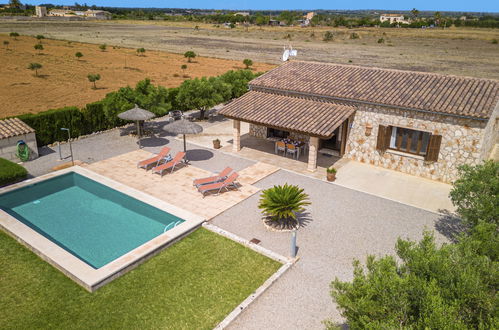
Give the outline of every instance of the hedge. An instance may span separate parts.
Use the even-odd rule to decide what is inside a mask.
[[[26,169],[22,166],[3,158],[0,158],[0,186],[6,185],[20,181],[26,178],[28,173]]]
[[[36,137],[39,147],[59,141],[66,141],[69,134],[65,131],[61,131],[62,127],[71,129],[71,138],[124,125],[128,122],[118,119],[117,114],[132,108],[135,104],[152,112],[157,116],[166,115],[171,109],[188,110],[185,104],[179,104],[178,95],[182,87],[168,88],[152,85],[151,81],[147,78],[137,83],[134,89],[128,86],[107,94],[103,100],[88,104],[82,109],[75,107],[67,107],[49,110],[34,114],[24,114],[17,117],[36,130]],[[230,85],[230,92],[223,98],[222,103],[246,93],[248,82],[259,75],[248,70],[240,70],[238,71],[229,71],[220,76],[210,79],[215,82],[221,82]]]

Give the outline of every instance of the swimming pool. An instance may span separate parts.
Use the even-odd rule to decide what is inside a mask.
[[[65,272],[76,276],[79,283],[86,283],[91,290],[95,284],[129,266],[131,261],[143,258],[180,234],[205,220],[194,215],[140,193],[120,184],[109,180],[82,168],[78,168],[46,179],[24,184],[17,188],[0,194],[0,225],[47,260]],[[68,254],[80,261],[68,260]],[[54,244],[58,247],[54,257]],[[87,278],[91,283],[87,283],[82,276]],[[28,227],[23,229],[19,222]],[[40,235],[33,235],[32,230]],[[18,222],[12,223],[13,218]]]

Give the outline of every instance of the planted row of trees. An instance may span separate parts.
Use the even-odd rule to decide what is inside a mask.
[[[180,87],[168,88],[153,85],[149,79],[138,82],[135,87],[128,86],[107,94],[103,100],[89,104],[84,108],[70,107],[50,110],[35,114],[28,114],[17,116],[37,131],[37,142],[41,146],[64,140],[68,137],[60,132],[60,127],[69,127],[74,137],[123,125],[127,122],[118,118],[117,114],[132,108],[135,104],[152,112],[157,116],[163,116],[173,109],[183,110],[200,109],[203,117],[205,111],[215,105],[240,96],[246,92],[248,82],[260,74],[248,70],[228,71],[221,76],[208,78],[198,78],[184,81]]]
[[[455,243],[438,246],[430,232],[425,232],[424,237],[419,243],[400,239],[395,248],[400,261],[391,256],[379,258],[368,257],[365,269],[358,260],[354,264],[354,278],[352,282],[343,282],[337,279],[331,283],[332,296],[338,305],[349,326],[354,329],[494,329],[499,325],[499,316],[497,309],[499,281],[499,163],[490,160],[480,165],[474,166],[465,165],[460,168],[460,178],[454,184],[450,196],[462,221],[463,231],[454,237]],[[336,328],[335,324],[328,324],[328,328]]]

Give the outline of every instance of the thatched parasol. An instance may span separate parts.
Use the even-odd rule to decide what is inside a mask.
[[[184,152],[186,152],[186,139],[185,134],[200,134],[203,130],[202,126],[184,119],[174,121],[164,126],[163,130],[170,133],[178,135],[183,134]],[[186,158],[185,160],[187,163],[188,161]]]
[[[152,113],[146,110],[139,108],[135,103],[135,107],[122,113],[118,114],[119,119],[127,120],[136,121],[137,132],[139,145],[139,148],[141,148],[140,140],[141,136],[139,121],[144,121],[152,118],[156,116]]]

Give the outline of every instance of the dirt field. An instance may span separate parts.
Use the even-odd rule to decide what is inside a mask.
[[[46,39],[42,41],[44,49],[40,55],[33,47],[37,42],[36,38],[25,36],[18,37],[16,41],[4,34],[0,36],[0,105],[0,118],[28,112],[37,112],[65,106],[81,106],[101,99],[108,93],[126,85],[132,85],[148,76],[153,83],[168,87],[178,86],[184,80],[184,76],[195,77],[219,75],[229,70],[242,68],[243,64],[239,61],[201,57],[195,58],[191,64],[181,55],[159,51],[146,50],[145,56],[137,56],[135,49],[108,46],[105,52],[101,51],[97,45]],[[101,79],[97,84],[98,89],[94,90],[87,78],[88,73],[100,73]],[[34,72],[27,69],[28,64],[34,62],[44,65],[39,71],[39,76],[35,77]],[[254,70],[264,71],[269,70],[273,65],[256,63]],[[83,56],[79,61],[75,56],[75,52],[81,52]],[[181,68],[182,63],[189,67],[184,72]],[[7,39],[10,44],[6,47],[3,43]]]
[[[107,52],[100,52],[98,46],[49,40],[43,41],[47,46],[42,55],[37,55],[33,48],[34,40],[24,37],[15,42],[4,35],[0,35],[0,88],[0,101],[11,106],[0,110],[0,117],[7,115],[69,105],[81,105],[102,98],[106,93],[149,76],[156,83],[168,86],[178,85],[182,79],[173,77],[175,73],[182,75],[180,67],[186,61],[182,56],[158,51],[166,51],[181,54],[190,49],[201,55],[213,58],[198,58],[187,70],[186,74],[191,76],[216,75],[241,65],[242,59],[246,58],[265,63],[279,64],[283,47],[289,45],[298,50],[298,59],[340,63],[344,63],[499,79],[499,45],[491,43],[493,39],[499,39],[499,31],[491,29],[453,28],[444,29],[421,29],[367,28],[351,29],[343,28],[257,27],[229,29],[213,25],[188,22],[174,23],[168,22],[142,21],[76,22],[11,21],[0,21],[0,34],[14,31],[24,35],[42,34],[51,38],[97,44],[108,43]],[[45,77],[36,79],[25,67],[33,60],[45,65],[41,72]],[[85,77],[89,73],[100,73],[103,80],[97,83],[101,89],[94,91]],[[140,47],[147,48],[146,57],[135,56],[135,49]],[[323,42],[325,31],[333,32],[334,38],[329,42]],[[81,51],[85,56],[78,62],[74,56],[75,51]],[[272,65],[256,65],[257,70],[268,70]],[[5,39],[10,39],[9,51],[1,43]],[[351,39],[352,33],[358,33],[359,39]],[[126,53],[128,69],[124,69]],[[122,49],[112,49],[113,45]]]
[[[34,21],[28,22],[0,21],[0,32],[16,31],[22,34],[43,34],[54,38],[94,43],[105,43],[135,48],[140,47],[181,53],[191,49],[204,56],[240,60],[247,58],[266,63],[279,63],[283,46],[290,44],[299,51],[297,59],[366,65],[490,78],[499,78],[499,44],[492,44],[493,39],[499,39],[499,30],[466,28],[428,29],[365,28],[354,29],[323,27],[319,28],[281,27],[250,27],[247,31],[243,26],[232,29],[206,24],[187,22],[176,23],[159,21],[61,22],[46,22]],[[325,31],[331,31],[334,35],[333,41],[324,43],[323,38]],[[349,39],[354,32],[359,35],[360,39]],[[380,38],[384,39],[384,43],[377,43]]]

